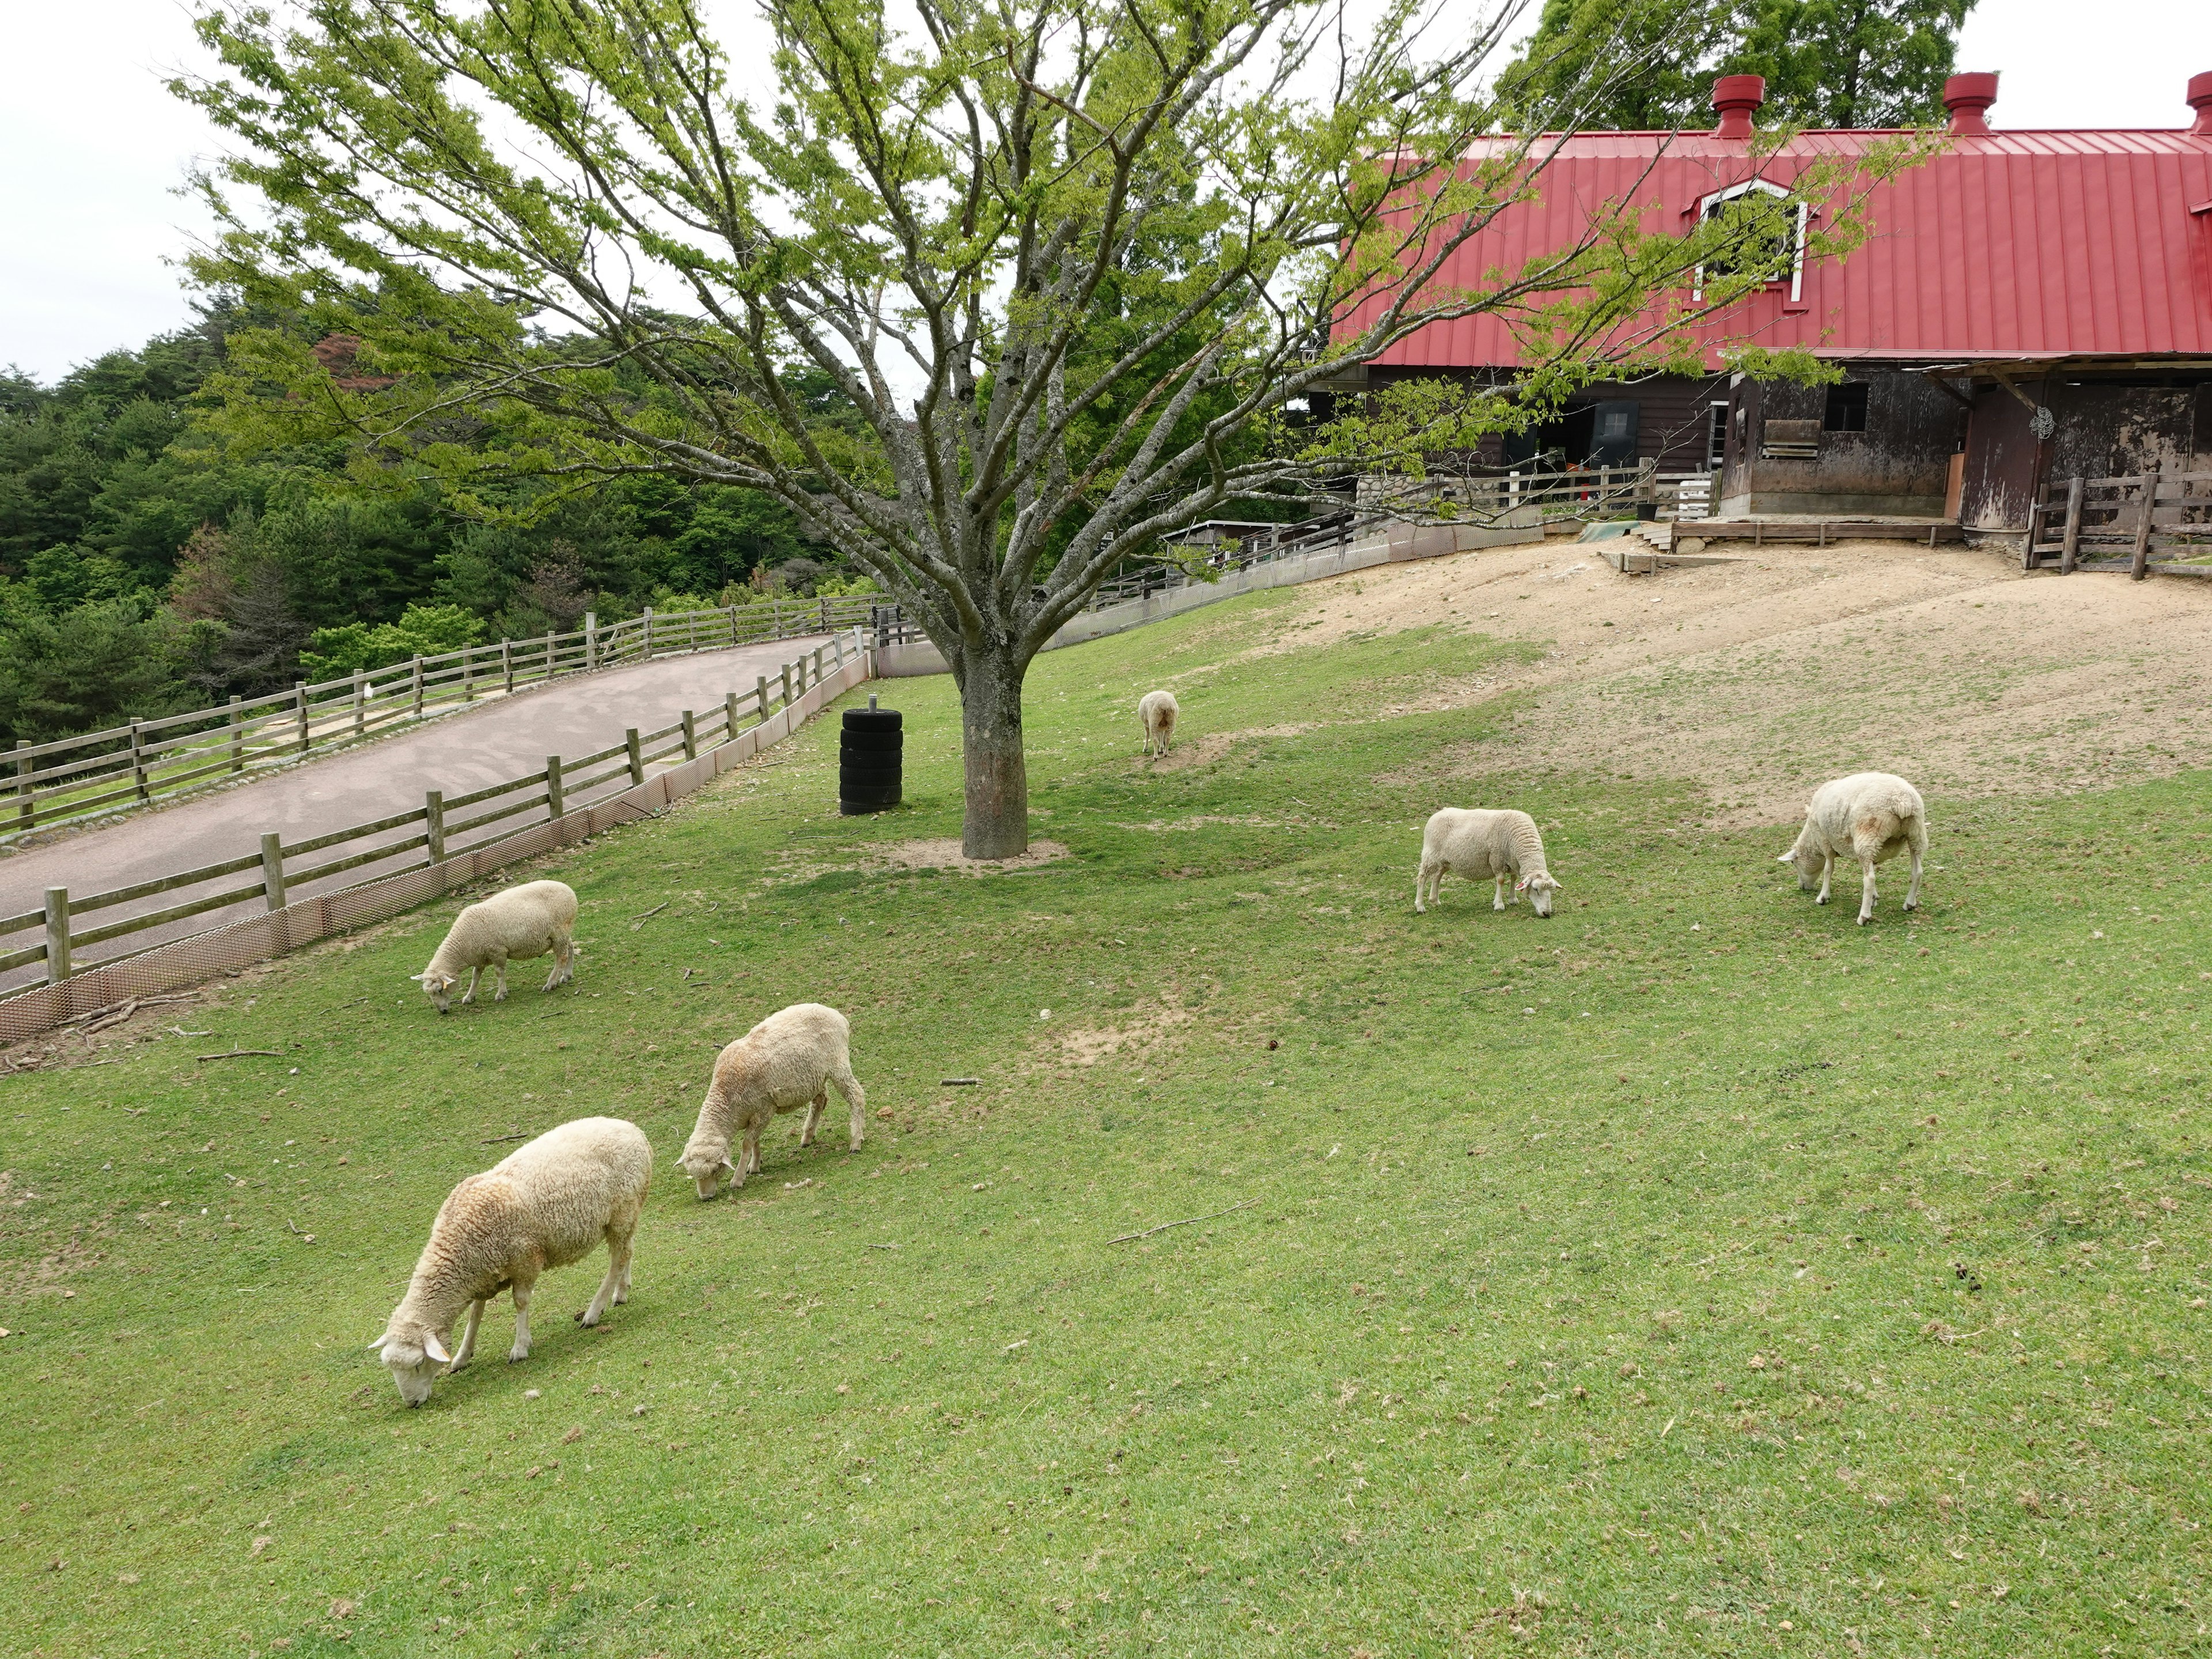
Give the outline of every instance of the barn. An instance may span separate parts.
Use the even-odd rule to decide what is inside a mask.
[[[2165,131],[1994,131],[1997,76],[1962,73],[1948,82],[1948,132],[1938,153],[1873,190],[1866,204],[1873,234],[1848,259],[1807,258],[1802,240],[1769,283],[1702,326],[1708,373],[1589,387],[1536,432],[1492,443],[1485,459],[1506,465],[1547,452],[1573,465],[1650,463],[1662,473],[1709,473],[1721,515],[1904,515],[1957,521],[1970,539],[2019,538],[2066,480],[2212,471],[2212,72],[2187,82],[2191,125]],[[1744,75],[1717,82],[1711,133],[1586,132],[1566,138],[1539,178],[1535,199],[1513,206],[1458,251],[1443,281],[1467,287],[1574,242],[1593,201],[1636,201],[1650,230],[1676,228],[1747,191],[1786,191],[1803,168],[1898,136],[1883,131],[1806,131],[1771,149],[1754,141],[1764,82]],[[1521,362],[1508,322],[1484,313],[1423,329],[1334,388],[1351,395],[1411,377],[1443,375],[1510,381]],[[1810,387],[1729,374],[1723,347],[1738,342],[1807,349],[1844,372],[1839,383]]]

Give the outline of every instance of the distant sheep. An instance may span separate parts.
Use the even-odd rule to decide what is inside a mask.
[[[799,1145],[811,1146],[827,1106],[829,1086],[834,1084],[849,1108],[849,1150],[859,1152],[865,1134],[865,1092],[850,1068],[850,1026],[844,1014],[823,1005],[805,1002],[775,1012],[721,1051],[692,1134],[678,1162],[704,1201],[715,1196],[722,1171],[732,1172],[733,1190],[761,1168],[760,1136],[773,1116],[808,1105]],[[729,1155],[733,1141],[742,1141],[742,1154],[734,1163]]]
[[[1527,813],[1513,810],[1471,810],[1444,808],[1434,813],[1426,823],[1416,884],[1416,911],[1425,913],[1427,902],[1435,902],[1442,877],[1447,871],[1469,879],[1492,878],[1494,882],[1493,908],[1500,911],[1521,892],[1527,891],[1536,916],[1551,916],[1554,894],[1562,885],[1548,871],[1544,847],[1534,820]]]
[[[544,1270],[580,1261],[604,1240],[610,1253],[609,1267],[597,1292],[578,1317],[586,1327],[597,1325],[609,1305],[629,1300],[633,1237],[651,1184],[652,1152],[643,1131],[626,1121],[595,1116],[566,1123],[524,1145],[489,1170],[464,1178],[441,1206],[406,1293],[372,1348],[392,1371],[403,1400],[411,1407],[427,1401],[439,1364],[458,1370],[471,1360],[485,1303],[511,1287],[516,1317],[510,1362],[526,1359],[530,1350],[528,1310],[535,1282]],[[447,1352],[453,1324],[465,1308],[468,1320],[457,1352]]]
[[[495,1002],[507,999],[506,969],[509,960],[528,960],[551,952],[556,963],[543,988],[549,992],[573,980],[574,956],[573,933],[580,907],[574,892],[562,882],[544,880],[523,884],[465,908],[459,914],[424,973],[414,976],[441,1014],[451,1012],[450,994],[465,969],[469,976],[468,992],[459,1000],[464,1006],[473,1001],[480,973],[488,966],[496,971]]]
[[[1165,755],[1171,746],[1175,726],[1179,716],[1179,707],[1174,695],[1164,690],[1148,692],[1139,701],[1138,712],[1143,732],[1145,753]]]
[[[1876,866],[1909,850],[1911,877],[1902,908],[1917,909],[1927,838],[1924,802],[1913,785],[1893,775],[1869,771],[1826,782],[1814,793],[1796,843],[1777,860],[1796,867],[1800,890],[1809,890],[1819,876],[1818,903],[1828,903],[1834,863],[1838,855],[1854,857],[1863,866],[1863,895],[1857,921],[1862,927],[1872,920],[1876,897]]]

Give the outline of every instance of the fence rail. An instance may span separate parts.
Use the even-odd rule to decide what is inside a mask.
[[[66,888],[49,889],[40,909],[0,920],[0,975],[40,963],[48,986],[106,967],[166,941],[143,939],[94,960],[81,960],[79,952],[259,899],[270,912],[281,911],[312,883],[376,866],[376,880],[429,868],[488,848],[531,826],[591,805],[596,799],[644,785],[650,767],[682,764],[767,723],[860,657],[865,642],[858,629],[848,629],[743,691],[733,690],[709,711],[685,710],[676,722],[652,732],[628,729],[622,742],[573,760],[553,755],[531,774],[450,798],[433,789],[418,807],[286,844],[276,832],[262,834],[256,852],[99,893],[73,896]],[[88,928],[79,924],[86,915],[155,899],[168,901]],[[252,871],[254,880],[173,900],[178,895]],[[310,865],[301,862],[319,853],[337,855]]]
[[[2032,509],[2023,568],[2055,568],[2063,574],[2080,570],[2126,570],[2138,581],[2154,570],[2212,576],[2212,471],[2160,471],[2151,474],[2049,481]],[[2157,553],[2185,553],[2185,558],[2159,558]]]
[[[873,601],[864,597],[775,600],[766,604],[644,616],[601,626],[590,616],[582,629],[524,640],[505,639],[330,681],[296,684],[291,690],[40,744],[19,742],[12,753],[14,809],[0,801],[0,846],[36,830],[111,814],[358,741],[487,696],[507,695],[575,673],[854,627],[869,616]]]

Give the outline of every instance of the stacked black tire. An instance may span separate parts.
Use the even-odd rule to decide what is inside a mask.
[[[878,812],[901,804],[902,773],[902,716],[900,711],[871,708],[844,711],[840,746],[839,803],[841,814],[851,816]]]

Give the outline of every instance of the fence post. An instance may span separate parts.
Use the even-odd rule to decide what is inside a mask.
[[[45,923],[46,957],[46,983],[56,985],[71,975],[70,921],[69,895],[66,886],[45,889]]]
[[[627,728],[625,733],[625,744],[628,753],[629,769],[633,785],[641,785],[645,781],[644,765],[639,728]]]
[[[732,740],[738,733],[738,694],[732,690],[726,692],[725,705],[725,742]]]
[[[418,654],[412,659],[410,671],[410,692],[413,718],[420,720],[423,709],[423,659]]]
[[[462,648],[462,701],[473,702],[472,657],[473,646],[465,645]]]
[[[842,646],[842,635],[832,636],[831,646],[833,652],[834,668],[841,671],[844,664],[844,656]]]
[[[234,773],[242,771],[244,762],[244,741],[240,695],[232,695],[229,699],[229,727],[231,733],[231,770]]]
[[[643,659],[649,661],[653,654],[653,611],[652,606],[645,606],[642,611],[642,641]]]
[[[32,799],[32,761],[21,752],[31,747],[29,739],[18,739],[16,743],[16,792],[18,798],[17,821],[19,830],[27,830],[33,827],[34,821],[34,809]]]
[[[365,734],[366,674],[362,669],[356,668],[352,676],[352,708],[354,729],[356,738]]]
[[[432,789],[425,792],[426,829],[428,860],[434,865],[442,863],[446,857],[444,809],[441,791]]]
[[[2062,546],[2061,574],[2070,574],[2075,567],[2085,479],[2078,475],[2069,482]]]
[[[501,667],[504,691],[511,696],[514,689],[514,668],[511,641],[502,636],[501,642]]]
[[[812,684],[818,689],[823,678],[823,648],[817,646],[811,653],[812,676]]]
[[[544,640],[545,661],[544,678],[548,684],[555,678],[555,634],[550,630]]]
[[[757,722],[764,724],[768,716],[769,708],[768,684],[765,676],[757,676]]]
[[[311,744],[308,699],[306,681],[295,682],[295,700],[300,750],[303,755],[310,751]]]
[[[792,680],[792,665],[787,663],[781,668],[781,706],[787,709],[793,702]]]
[[[730,642],[733,646],[738,643],[739,638],[738,618],[738,607],[734,604],[728,607],[730,630]]]
[[[556,754],[546,757],[549,818],[557,819],[565,814],[565,804],[561,756]]]
[[[2140,581],[2146,578],[2148,572],[2148,555],[2154,526],[2154,515],[2157,489],[2163,468],[2142,478],[2143,494],[2132,555],[2130,571],[2131,580]]]
[[[695,712],[685,708],[680,715],[684,756],[687,761],[697,759],[697,745]]]
[[[583,625],[584,639],[584,666],[587,671],[596,667],[596,641],[597,627],[595,612],[588,611],[585,614]]]
[[[266,832],[260,836],[260,849],[264,878],[265,907],[270,912],[283,909],[287,901],[280,835],[276,832]]]
[[[142,801],[151,800],[144,756],[142,722],[134,716],[130,722],[130,742],[136,792]]]

